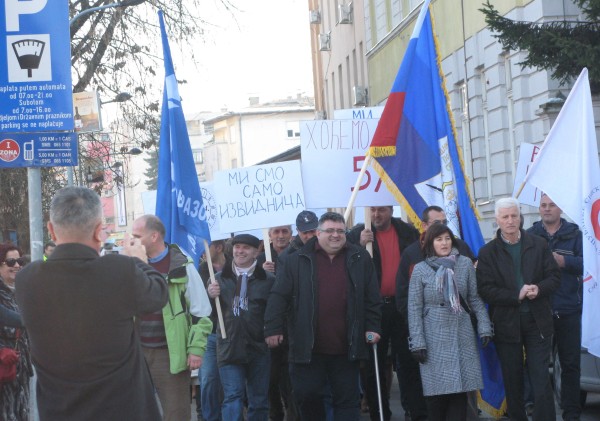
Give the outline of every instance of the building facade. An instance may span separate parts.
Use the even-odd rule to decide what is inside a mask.
[[[496,229],[493,212],[495,199],[512,195],[520,144],[525,143],[541,144],[548,133],[571,86],[560,86],[547,71],[523,67],[519,64],[526,56],[526,52],[505,50],[486,26],[480,0],[464,0],[456,2],[433,0],[431,4],[433,18],[454,119],[468,177],[471,179],[471,191],[482,219],[481,226],[485,239],[492,238]],[[344,61],[328,63],[323,54],[338,57],[334,49],[340,48],[344,52],[364,46],[364,59],[368,80],[364,83],[368,91],[367,105],[384,105],[401,63],[417,17],[423,2],[419,0],[356,0],[351,3],[354,12],[360,9],[364,18],[364,34],[359,44],[347,37],[331,35],[331,52],[321,52],[321,68],[338,66],[338,75],[351,74],[353,65],[344,67]],[[508,0],[493,4],[501,14],[511,19],[535,22],[581,18],[579,9],[569,0],[559,2],[551,0]],[[308,9],[318,8],[321,14],[322,33],[333,18],[329,14],[344,0],[311,0]],[[342,94],[334,92],[346,86],[335,82],[335,75],[329,70],[322,74],[326,98]],[[527,226],[538,217],[535,209],[523,205]],[[339,102],[325,101],[323,109],[327,115],[332,115],[331,106],[335,109],[342,108]],[[317,112],[321,111],[321,103],[317,101]]]

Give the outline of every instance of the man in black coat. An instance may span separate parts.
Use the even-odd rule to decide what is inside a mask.
[[[405,249],[411,244],[418,239],[419,233],[413,226],[407,224],[399,218],[393,218],[393,206],[370,207],[372,223],[370,227],[366,227],[362,224],[355,226],[348,235],[348,241],[365,247],[369,243],[373,243],[373,262],[375,266],[380,293],[383,299],[381,325],[382,336],[377,348],[379,368],[379,373],[385,373],[385,364],[388,357],[388,350],[391,345],[391,355],[394,360],[401,346],[407,347],[407,331],[402,329],[407,322],[403,322],[396,305],[396,284],[397,274]],[[374,358],[371,351],[371,362],[366,365],[366,379],[365,385],[371,420],[376,421],[380,420]],[[385,392],[387,388],[386,375],[380,375],[380,384],[382,392],[383,419],[387,421],[391,418],[391,411],[389,405],[389,393]],[[418,412],[416,406],[411,405],[412,409],[411,416],[414,421],[421,421],[425,415]],[[415,402],[409,399],[409,404]],[[401,341],[406,342],[405,346]]]
[[[377,343],[380,336],[380,300],[375,272],[369,255],[363,248],[346,242],[344,216],[333,212],[327,212],[320,218],[316,237],[309,240],[301,249],[287,257],[283,270],[278,272],[276,282],[270,294],[265,315],[265,339],[269,347],[275,347],[282,343],[286,319],[289,345],[290,374],[294,393],[303,420],[316,420],[325,419],[323,400],[328,382],[331,387],[335,420],[357,421],[359,417],[359,361],[368,357],[367,343]]]
[[[16,296],[31,342],[31,356],[38,376],[37,391],[38,408],[41,420],[161,420],[149,371],[145,363],[137,334],[134,328],[134,317],[140,314],[159,310],[167,303],[167,285],[162,275],[146,264],[146,253],[139,240],[126,240],[122,255],[113,254],[98,256],[104,235],[100,197],[92,190],[81,187],[67,187],[59,191],[52,200],[48,230],[58,246],[47,261],[39,261],[29,264],[18,273],[16,285]]]
[[[476,272],[477,276],[478,293],[487,304],[491,320],[494,324],[494,339],[502,371],[510,420],[528,421],[525,409],[523,387],[523,348],[527,357],[527,367],[534,394],[535,408],[533,414],[533,421],[555,420],[555,406],[548,368],[550,359],[553,324],[551,297],[560,285],[560,272],[546,241],[538,236],[529,234],[520,229],[520,213],[518,200],[512,198],[503,198],[496,201],[495,211],[496,221],[499,227],[496,237],[480,249]]]

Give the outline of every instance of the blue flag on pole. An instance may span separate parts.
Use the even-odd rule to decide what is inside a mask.
[[[372,165],[414,223],[420,225],[420,216],[425,208],[431,205],[441,206],[445,211],[450,228],[465,241],[476,255],[484,243],[472,199],[469,193],[451,113],[435,37],[429,4],[431,0],[426,0],[421,10],[398,73],[385,106],[368,152],[373,157]],[[492,415],[502,415],[505,408],[504,390],[500,367],[494,347],[492,343],[488,347],[480,349],[481,362],[485,388],[481,390],[480,406]]]
[[[203,204],[201,192],[181,103],[162,11],[158,12],[161,31],[165,69],[165,79],[162,109],[160,134],[156,214],[163,222],[166,229],[165,241],[176,244],[187,254],[192,258],[197,266],[204,249],[203,239],[210,241],[210,233]]]

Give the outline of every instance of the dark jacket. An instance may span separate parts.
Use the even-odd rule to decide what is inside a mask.
[[[269,297],[265,319],[265,337],[283,334],[285,320],[288,320],[289,361],[295,363],[310,363],[318,324],[326,321],[317,320],[318,310],[318,288],[316,276],[315,245],[317,238],[312,238],[301,249],[287,257],[283,271],[278,272],[277,279]],[[364,248],[346,242],[346,265],[348,277],[347,302],[347,338],[349,346],[348,353],[349,360],[365,359],[368,355],[365,334],[366,330],[381,333],[381,298],[371,258]]]
[[[161,310],[167,302],[167,285],[162,275],[139,259],[111,253],[100,258],[97,251],[83,244],[59,244],[46,262],[38,261],[25,266],[17,275],[16,297],[31,339],[31,353],[38,378],[37,387],[38,410],[42,420],[161,420],[151,379],[134,326],[134,316]]]
[[[398,237],[400,253],[402,254],[407,247],[419,238],[419,231],[412,226],[406,223],[399,218],[391,218],[391,225],[396,231]],[[371,225],[371,229],[374,234],[373,251],[373,263],[375,267],[379,286],[381,283],[381,277],[382,273],[380,252],[377,240],[377,231],[373,224]],[[347,238],[352,244],[360,245],[360,234],[364,229],[364,224],[358,224],[348,233]],[[398,263],[400,266],[400,261]]]
[[[580,313],[582,310],[582,302],[583,298],[582,289],[583,261],[583,252],[582,233],[576,224],[568,222],[561,218],[562,225],[556,233],[552,236],[547,233],[541,221],[535,222],[533,226],[526,232],[540,236],[545,239],[548,243],[550,250],[563,256],[565,261],[565,268],[560,268],[561,280],[561,284],[558,290],[552,295],[552,305],[554,314],[567,314]]]
[[[520,291],[516,281],[513,261],[500,236],[500,230],[498,230],[497,237],[489,242],[480,249],[476,272],[477,278],[478,292],[481,297],[489,306],[490,319],[494,325],[495,341],[516,343],[520,341],[520,305],[518,296]],[[521,250],[522,274],[525,284],[534,284],[538,286],[539,293],[536,299],[528,301],[529,307],[541,335],[548,338],[553,332],[553,323],[550,297],[560,285],[560,272],[546,242],[540,237],[528,234],[521,229]]]
[[[248,351],[265,353],[269,351],[264,339],[264,316],[269,294],[275,280],[274,275],[267,272],[257,264],[253,273],[248,279],[247,295],[248,299],[248,311],[240,311],[239,317],[234,315],[232,306],[236,290],[237,277],[233,270],[232,264],[229,264],[215,277],[220,286],[220,300],[227,338],[222,338],[220,329],[218,330],[217,345],[217,358],[219,366],[226,364],[244,364],[248,362]]]
[[[422,242],[424,238],[424,232],[420,239],[416,241],[404,250],[396,278],[396,305],[398,310],[402,315],[405,321],[409,320],[407,311],[409,284],[410,279],[414,266],[424,260],[422,249]],[[473,262],[477,261],[469,246],[459,238],[455,238],[458,252],[462,256],[468,257]]]

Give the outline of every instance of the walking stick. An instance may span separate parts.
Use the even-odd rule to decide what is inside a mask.
[[[382,399],[380,381],[380,376],[378,364],[377,343],[373,343],[374,362],[375,366],[376,378],[378,398],[379,413],[380,421],[384,421],[383,411],[382,404]],[[374,339],[374,335],[371,333],[367,333],[367,341],[371,341]]]

